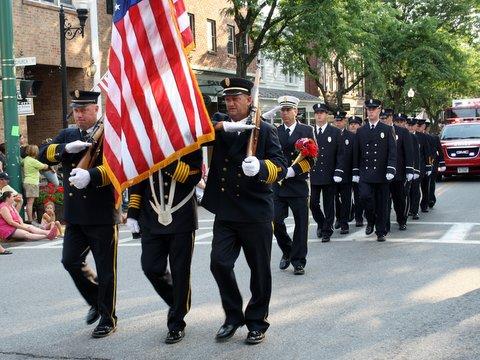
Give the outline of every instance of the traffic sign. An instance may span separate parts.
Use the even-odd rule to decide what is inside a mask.
[[[20,58],[15,58],[15,66],[19,67],[20,66],[31,66],[36,65],[36,57],[24,57]]]

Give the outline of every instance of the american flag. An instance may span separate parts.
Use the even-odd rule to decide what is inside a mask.
[[[187,59],[173,0],[117,0],[113,17],[112,38],[109,61],[104,138],[104,164],[118,194],[128,187],[146,178],[152,173],[174,161],[183,155],[199,148],[202,143],[213,140],[214,132],[197,83]]]
[[[183,0],[173,0],[177,20],[179,29],[182,36],[182,40],[185,48],[187,52],[194,48],[195,44],[194,43],[193,33],[190,24],[190,20]]]

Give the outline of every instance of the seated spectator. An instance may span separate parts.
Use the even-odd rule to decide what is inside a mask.
[[[24,224],[17,210],[15,209],[13,196],[11,192],[7,191],[0,196],[0,239],[4,240],[17,239],[29,241],[47,239],[51,240],[55,238],[58,232],[57,228],[54,225],[51,230],[44,230],[31,225]]]
[[[5,172],[0,172],[0,196],[1,196],[3,192],[8,191],[12,192],[15,202],[15,207],[19,213],[23,205],[23,198],[21,194],[19,193],[9,185],[9,181],[10,181],[9,175]]]
[[[56,221],[55,210],[55,205],[54,203],[49,201],[50,202],[45,203],[44,208],[45,206],[45,212],[42,217],[41,224],[41,228],[45,229],[46,230],[50,230],[53,228],[51,227],[56,227],[60,236],[63,236],[61,223],[58,221]]]
[[[12,252],[4,248],[0,245],[0,255],[7,255],[12,254]]]
[[[49,168],[49,166],[37,160],[39,150],[38,146],[34,145],[27,145],[25,151],[26,157],[22,161],[24,173],[24,177],[23,184],[25,195],[27,199],[27,216],[28,222],[35,224],[33,216],[33,205],[35,200],[39,195],[39,190],[40,170],[45,170]]]

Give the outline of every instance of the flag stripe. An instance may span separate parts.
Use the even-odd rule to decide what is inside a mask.
[[[192,37],[188,15],[182,0],[117,0],[111,39],[112,43],[110,50],[109,69],[97,86],[103,90],[107,89],[104,156],[106,170],[118,194],[124,189],[146,178],[150,174],[167,165],[181,156],[197,149],[204,142],[214,140],[214,132],[193,72],[188,63],[185,53],[188,42],[188,36]]]

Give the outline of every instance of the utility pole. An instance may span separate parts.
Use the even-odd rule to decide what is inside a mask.
[[[10,178],[10,184],[15,190],[20,191],[21,187],[20,150],[19,139],[20,133],[18,119],[18,107],[17,96],[15,67],[13,51],[13,23],[12,0],[2,0],[0,3],[0,49],[2,80],[2,98],[4,126],[4,135],[6,147],[6,156],[7,160],[6,169]]]

